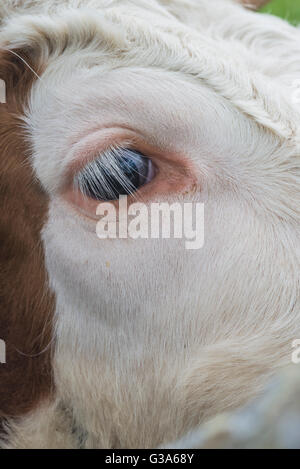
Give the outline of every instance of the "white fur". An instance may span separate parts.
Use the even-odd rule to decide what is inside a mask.
[[[56,295],[56,347],[54,363],[56,388],[56,409],[63,409],[72,422],[65,431],[67,447],[72,426],[82,447],[153,447],[177,438],[218,412],[239,406],[260,392],[268,376],[289,361],[292,341],[300,335],[299,280],[299,171],[300,113],[292,98],[292,84],[300,75],[300,32],[277,18],[258,16],[227,0],[115,1],[14,2],[6,0],[0,5],[0,12],[5,18],[0,40],[13,47],[31,44],[48,67],[34,86],[25,120],[33,148],[33,165],[37,175],[50,197],[49,219],[42,233],[51,286]],[[96,238],[94,224],[76,215],[58,194],[66,171],[82,138],[89,132],[112,124],[116,127],[127,126],[157,146],[186,155],[196,168],[197,192],[164,198],[170,202],[200,201],[206,204],[206,242],[203,249],[195,253],[184,250],[184,241],[131,240],[100,240]],[[43,438],[24,434],[28,420],[13,427],[10,446],[60,446],[48,431],[44,413],[37,409],[28,422],[44,422]]]

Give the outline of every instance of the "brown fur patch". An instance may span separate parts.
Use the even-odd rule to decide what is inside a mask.
[[[0,281],[0,339],[5,341],[7,349],[6,364],[0,364],[0,421],[12,417],[20,416],[33,409],[39,401],[50,394],[52,382],[51,357],[52,326],[54,306],[54,299],[49,291],[40,234],[46,219],[48,204],[47,197],[34,177],[30,163],[30,149],[25,137],[20,116],[35,77],[22,61],[8,51],[0,51],[0,78],[5,81],[7,90],[7,104],[0,104]],[[15,51],[35,68],[30,58],[30,51],[19,51]]]

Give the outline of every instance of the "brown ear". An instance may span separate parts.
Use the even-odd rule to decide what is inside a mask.
[[[270,2],[270,0],[239,0],[239,2],[250,8],[258,9]]]
[[[49,395],[51,384],[51,362],[52,322],[54,302],[48,286],[40,233],[47,217],[48,200],[35,178],[30,163],[30,147],[23,129],[22,113],[36,76],[29,67],[36,68],[30,50],[17,50],[13,52],[1,49],[0,54],[0,77],[6,84],[6,104],[0,104],[0,283],[0,339],[6,346],[6,363],[0,363],[0,434],[1,432],[1,420],[16,416],[20,416],[34,408],[40,400]]]

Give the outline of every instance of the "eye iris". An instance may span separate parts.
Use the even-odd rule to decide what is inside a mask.
[[[154,170],[151,160],[138,151],[127,149],[110,149],[97,159],[86,166],[74,179],[74,185],[85,195],[97,200],[115,200],[121,195],[129,195],[134,193],[141,187],[152,180],[154,176]]]

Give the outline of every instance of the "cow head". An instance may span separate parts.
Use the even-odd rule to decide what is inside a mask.
[[[241,405],[263,388],[264,379],[289,360],[290,345],[299,331],[299,110],[293,98],[299,67],[299,32],[279,19],[260,16],[229,0],[117,1],[75,3],[68,0],[58,7],[55,2],[32,2],[16,11],[4,2],[5,19],[1,31],[1,76],[7,83],[7,104],[1,108],[1,192],[6,204],[1,207],[1,247],[3,294],[1,326],[11,354],[2,383],[1,415],[9,420],[9,445],[40,445],[40,429],[48,428],[42,444],[56,446],[67,444],[48,430],[63,421],[64,432],[74,436],[86,447],[127,447],[155,445],[176,437],[219,411]],[[205,243],[201,250],[186,250],[184,239],[99,239],[96,234],[98,203],[115,199],[126,190],[129,206],[139,200],[147,209],[154,203],[205,204]],[[10,419],[31,409],[19,426]],[[29,427],[39,429],[25,438]],[[20,390],[22,380],[30,384]]]

